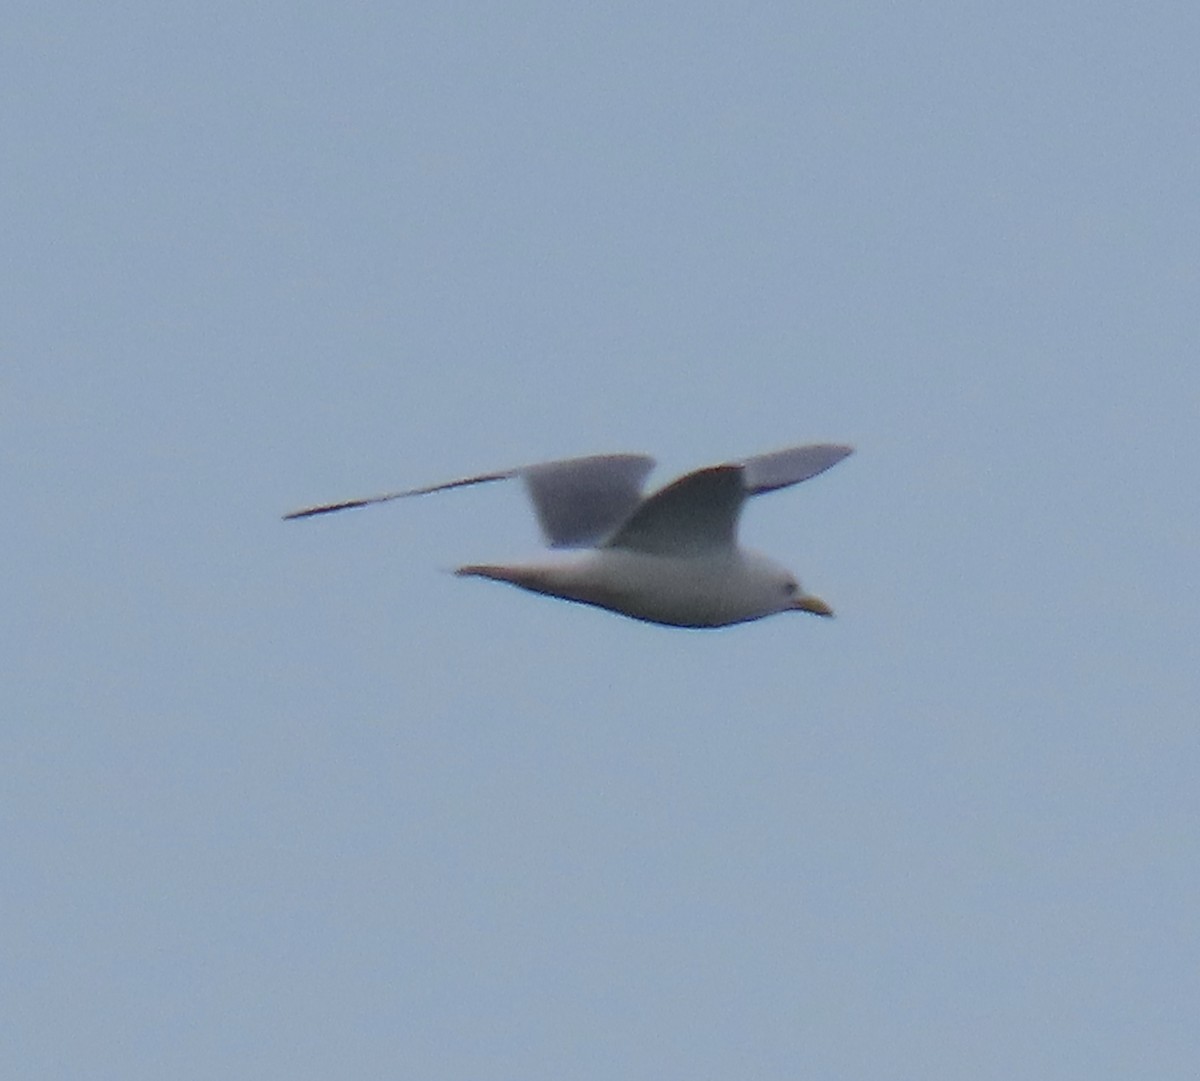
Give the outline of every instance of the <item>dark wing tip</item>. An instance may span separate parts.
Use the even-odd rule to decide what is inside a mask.
[[[283,515],[282,520],[296,520],[344,510],[368,506],[414,496],[424,495],[465,486],[506,479],[515,475],[517,471],[510,470],[502,472],[489,473],[429,486],[342,501],[305,508]]]
[[[283,515],[282,520],[295,520],[312,517],[343,510],[366,506],[377,501],[376,499],[356,499],[337,503],[306,508]]]

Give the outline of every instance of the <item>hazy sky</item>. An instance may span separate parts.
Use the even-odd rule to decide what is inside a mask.
[[[0,402],[5,578],[0,604],[4,721],[0,728],[0,1074],[7,1078],[533,1081],[1187,1079],[1200,1064],[1200,370],[1200,9],[1193,3],[489,4],[15,5],[1,44]],[[660,457],[659,481],[693,467],[811,439],[854,442],[859,453],[826,475],[749,507],[742,538],[791,566],[839,619],[786,616],[711,633],[669,630],[443,573],[459,562],[529,554],[538,538],[518,485],[494,485],[302,523],[278,520],[292,507],[572,454],[642,450]]]

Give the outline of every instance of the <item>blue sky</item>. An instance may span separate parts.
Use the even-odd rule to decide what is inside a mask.
[[[448,4],[423,7],[19,4],[0,49],[3,229],[0,425],[5,511],[0,789],[2,1073],[37,1078],[795,1079],[1192,1078],[1200,1055],[1200,666],[1198,662],[1200,201],[1196,8],[1181,4],[896,4],[826,6]],[[778,446],[821,439],[855,443],[858,454],[808,485],[753,502],[742,537],[791,566],[839,619],[783,617],[711,633],[666,630],[443,573],[459,562],[528,554],[538,537],[517,485],[496,485],[309,522],[279,521],[293,507],[571,454],[644,450],[660,458],[658,478]]]

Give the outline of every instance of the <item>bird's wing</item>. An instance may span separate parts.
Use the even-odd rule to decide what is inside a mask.
[[[520,472],[536,512],[543,536],[550,547],[589,547],[598,543],[631,515],[642,500],[642,484],[654,465],[654,459],[644,455],[618,454],[574,458],[525,467]]]
[[[736,544],[737,519],[746,495],[742,465],[722,465],[703,469],[685,475],[647,498],[605,543],[604,548],[623,548],[661,556],[692,556],[733,548]]]
[[[737,522],[746,497],[785,488],[816,476],[852,453],[852,447],[829,444],[811,444],[763,454],[734,463],[702,469],[686,475],[646,499],[605,543],[605,547],[626,548],[658,555],[693,555],[736,547]]]
[[[566,459],[469,477],[434,485],[310,507],[287,514],[284,519],[298,519],[471,485],[518,477],[523,479],[547,544],[552,547],[574,547],[595,545],[630,515],[641,500],[643,480],[653,467],[655,460],[645,455],[618,454]]]
[[[796,484],[811,478],[828,469],[852,453],[853,448],[844,445],[826,444],[814,444],[783,449],[743,460],[743,482],[748,495],[761,494]]]
[[[700,470],[687,475],[642,502],[642,486],[655,461],[640,454],[600,455],[560,460],[463,478],[444,483],[305,508],[285,515],[285,519],[298,519],[420,495],[521,476],[533,504],[544,537],[549,547],[583,547],[597,545],[607,536],[606,546],[638,548],[647,551],[674,545],[699,551],[735,544],[737,516],[745,496],[772,491],[804,481],[826,470],[853,451],[847,446],[815,443],[751,457],[739,463]],[[733,482],[697,479],[727,471],[737,478],[736,500],[725,492]]]
[[[479,475],[430,486],[386,493],[300,509],[284,515],[284,521],[305,518],[348,509],[363,507],[406,497],[426,494],[449,489],[510,478],[519,474],[519,470],[504,471]]]

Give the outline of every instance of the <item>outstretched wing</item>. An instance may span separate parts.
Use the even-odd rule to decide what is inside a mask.
[[[744,469],[743,481],[748,495],[757,495],[793,485],[811,478],[825,471],[852,453],[853,447],[831,444],[813,444],[789,448],[748,458],[741,463]]]
[[[431,486],[386,493],[300,509],[284,515],[283,520],[293,520],[382,503],[397,499],[510,478],[518,474],[519,470],[505,471],[479,475]]]
[[[544,537],[549,547],[585,547],[595,545],[632,514],[642,499],[642,484],[654,465],[654,459],[643,455],[622,454],[584,457],[533,465],[520,471],[537,516]]]
[[[852,453],[852,448],[843,445],[815,444],[785,449],[748,458],[741,462],[706,468],[687,474],[647,498],[605,543],[604,547],[625,548],[657,555],[699,555],[735,547],[739,514],[747,497],[794,485],[821,473]]]
[[[608,546],[660,552],[705,551],[735,544],[737,518],[745,498],[802,482],[828,469],[853,451],[851,447],[831,444],[814,444],[781,450],[690,473],[643,501],[642,486],[655,461],[640,454],[599,455],[560,460],[463,478],[444,483],[305,508],[285,515],[285,519],[297,519],[521,476],[533,505],[544,537],[550,547],[587,547],[603,542]]]
[[[469,477],[439,484],[306,508],[284,515],[285,519],[298,519],[466,486],[518,477],[522,478],[534,507],[544,538],[550,547],[573,547],[594,545],[628,517],[641,500],[643,482],[655,463],[653,459],[644,455],[618,454],[566,459]]]
[[[702,469],[685,475],[646,499],[631,516],[605,543],[603,547],[622,548],[662,556],[696,556],[736,546],[737,519],[746,496],[743,480],[743,467],[739,465],[724,465]]]

